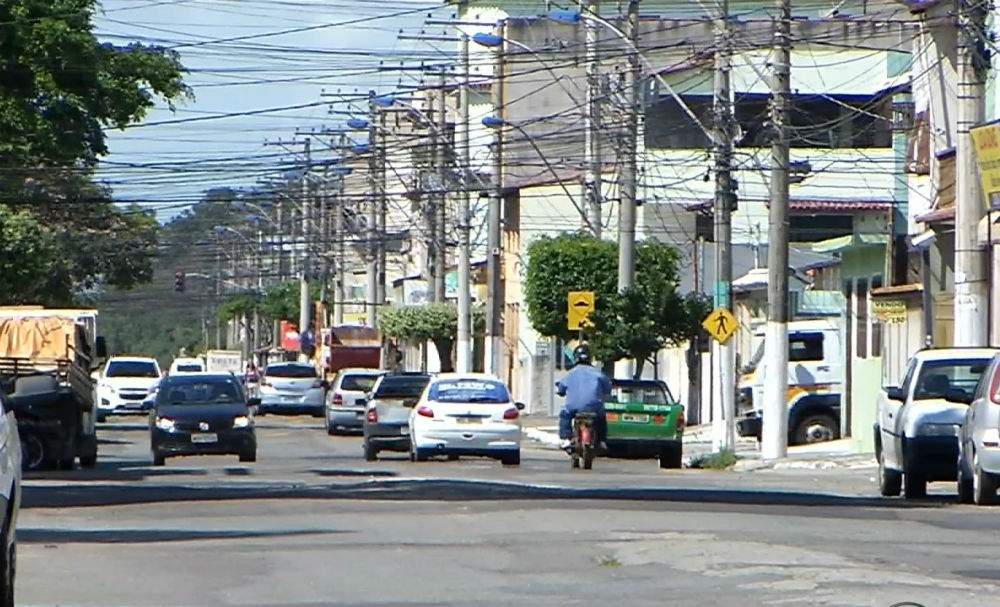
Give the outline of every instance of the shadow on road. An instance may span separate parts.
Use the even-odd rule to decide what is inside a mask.
[[[98,481],[139,481],[152,477],[185,476],[204,476],[208,473],[205,469],[191,468],[154,468],[148,460],[118,460],[114,461],[100,461],[96,467],[91,469],[33,471],[24,473],[24,479],[30,480],[83,481],[89,482]]]
[[[389,470],[342,469],[311,469],[310,472],[319,476],[328,477],[361,477],[384,478],[391,478],[399,476],[397,472]]]
[[[195,530],[173,529],[66,529],[31,528],[17,528],[18,543],[33,544],[98,543],[112,544],[216,540],[246,539],[311,535],[352,533],[348,531],[321,529],[271,530]]]

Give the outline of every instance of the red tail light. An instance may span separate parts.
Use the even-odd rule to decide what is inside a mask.
[[[508,420],[513,420],[519,417],[519,410],[515,408],[511,408],[506,410],[503,414],[503,419]]]
[[[685,414],[683,410],[679,411],[677,418],[676,427],[679,431],[686,425],[686,421]]]
[[[417,414],[421,416],[429,418],[433,418],[434,414],[433,410],[429,407],[425,406],[422,406],[417,409]]]
[[[342,406],[343,404],[343,396],[338,393],[333,396],[332,400],[332,404],[338,406]]]
[[[369,423],[378,423],[378,415],[377,411],[374,407],[369,409],[366,416]]]

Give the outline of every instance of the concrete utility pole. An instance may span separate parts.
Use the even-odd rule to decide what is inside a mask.
[[[594,19],[584,18],[585,32],[586,94],[584,124],[585,134],[584,186],[591,228],[596,237],[601,238],[602,216],[601,204],[602,200],[602,166],[599,125],[600,69],[598,55],[598,24]],[[600,15],[600,0],[580,0],[580,12],[585,15]]]
[[[380,144],[377,148],[373,148],[373,158],[376,163],[376,187],[377,219],[376,223],[377,239],[376,245],[377,275],[375,294],[376,305],[373,312],[373,327],[378,327],[379,314],[387,299],[386,288],[387,263],[386,259],[387,213],[386,184],[387,144],[386,131],[387,112],[379,112],[378,118],[379,122]]]
[[[790,154],[788,132],[790,105],[791,13],[790,0],[778,0],[779,17],[776,23],[774,56],[772,68],[772,109],[773,137],[771,157],[768,263],[769,278],[768,315],[765,336],[765,370],[762,441],[762,458],[777,459],[787,456],[787,435],[788,419],[787,400],[788,378],[788,292],[789,204],[789,166]]]
[[[493,172],[494,181],[488,207],[487,314],[487,351],[486,370],[490,373],[500,376],[503,349],[502,318],[504,306],[502,287],[501,214],[503,199],[503,125],[494,128],[493,143]],[[492,89],[492,101],[495,117],[502,119],[505,113],[503,84],[505,67],[505,44],[495,55]],[[503,22],[499,22],[495,34],[504,40],[505,29]]]
[[[445,76],[441,75],[439,82],[439,89],[437,97],[437,148],[438,174],[440,193],[434,196],[435,204],[434,211],[435,215],[433,240],[434,248],[434,301],[444,302],[446,298],[446,276],[447,270],[446,237],[447,184],[449,180],[449,161],[447,133],[447,107],[446,84]]]
[[[375,91],[371,90],[369,94],[369,187],[371,194],[368,210],[368,262],[366,275],[367,283],[367,297],[366,324],[371,327],[377,327],[378,305],[378,286],[380,271],[379,267],[381,238],[378,232],[381,197],[379,157],[381,153],[378,129],[379,125],[379,115],[375,98]]]
[[[304,147],[305,164],[302,177],[301,190],[302,233],[302,261],[300,271],[300,301],[299,332],[301,337],[309,328],[311,317],[311,301],[309,279],[309,274],[311,267],[311,205],[310,186],[307,177],[312,164],[311,159],[311,141],[308,137],[304,139]],[[304,360],[304,354],[300,355]]]
[[[985,120],[985,70],[988,60],[981,55],[981,41],[986,39],[985,26],[986,8],[981,0],[959,0],[957,71],[958,89],[956,175],[955,262],[954,282],[955,286],[955,325],[954,346],[986,346],[988,339],[988,288],[985,270],[987,257],[978,242],[978,227],[985,211],[983,195],[976,165],[970,129]]]
[[[716,16],[715,37],[714,107],[715,119],[715,172],[714,233],[716,249],[716,283],[714,293],[714,303],[716,308],[732,309],[731,294],[732,277],[731,214],[736,202],[735,190],[732,177],[732,124],[733,118],[730,80],[731,68],[731,53],[728,28],[729,0],[719,0],[719,11]],[[720,383],[720,402],[713,420],[713,445],[716,451],[735,449],[735,396],[736,392],[734,339],[730,339],[726,344],[720,344],[713,339],[713,360],[716,365],[716,375]]]
[[[463,34],[461,38],[461,48],[462,72],[460,84],[458,105],[459,113],[456,132],[456,142],[460,155],[460,173],[462,177],[460,183],[458,224],[459,246],[457,270],[458,276],[458,315],[456,372],[465,373],[472,370],[471,361],[472,346],[471,329],[471,256],[470,233],[471,227],[469,182],[471,177],[470,160],[469,90],[470,70],[469,47],[469,35]]]
[[[342,325],[344,321],[345,292],[346,270],[345,241],[347,236],[344,229],[344,206],[345,176],[338,180],[336,197],[333,202],[332,217],[336,264],[335,269],[335,279],[334,296],[335,300],[334,315],[334,325]],[[347,139],[345,134],[341,134],[338,149],[342,150],[346,149]]]

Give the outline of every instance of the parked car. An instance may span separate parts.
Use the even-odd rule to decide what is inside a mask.
[[[315,416],[323,416],[324,406],[324,398],[327,386],[326,382],[320,378],[315,367],[310,364],[294,362],[267,364],[259,387],[260,401],[259,413],[309,414]]]
[[[967,406],[953,401],[961,394],[972,394],[985,370],[998,351],[993,349],[951,348],[922,350],[909,359],[901,384],[884,388],[878,398],[875,431],[875,445],[879,466],[879,489],[883,496],[898,496],[901,488],[906,498],[925,497],[928,482],[957,480],[958,432],[965,419]]]
[[[103,422],[109,415],[126,414],[139,414],[146,413],[148,409],[143,402],[160,381],[162,373],[156,359],[147,357],[136,357],[116,356],[110,358],[98,376],[96,389],[97,395],[97,422]]]
[[[378,379],[371,391],[366,406],[363,427],[363,447],[366,461],[375,461],[380,451],[408,452],[410,444],[409,427],[410,412],[420,398],[431,378],[427,373],[401,373],[384,375]]]
[[[991,361],[974,393],[954,391],[948,395],[950,401],[968,405],[965,409],[965,417],[959,433],[958,446],[957,483],[959,500],[964,503],[975,503],[979,505],[997,504],[998,500],[997,491],[1000,486],[1000,354]]]
[[[431,381],[409,416],[411,461],[425,461],[433,455],[460,456],[480,456],[498,459],[505,465],[518,466],[520,461],[521,427],[519,417],[525,405],[513,402],[505,384],[495,377],[482,374],[442,374]]]
[[[19,439],[18,422],[7,398],[0,391],[0,450],[0,507],[2,511],[0,522],[0,607],[14,607],[15,576],[16,570],[16,526],[21,496],[22,447]]]
[[[172,361],[168,371],[168,375],[173,376],[195,373],[202,373],[206,371],[206,367],[204,362],[201,358],[187,357],[179,357]]]
[[[241,462],[256,462],[256,440],[252,407],[257,404],[255,399],[248,399],[236,378],[230,374],[204,374],[169,377],[163,380],[150,421],[151,451],[154,466],[163,466],[167,457],[190,455],[238,455]]]
[[[334,379],[327,396],[326,411],[326,425],[328,434],[335,435],[341,432],[356,431],[362,430],[368,396],[376,382],[383,372],[371,369],[352,368],[340,370]]]

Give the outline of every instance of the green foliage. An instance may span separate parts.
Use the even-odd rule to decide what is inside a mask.
[[[426,305],[393,307],[383,311],[379,316],[379,327],[384,336],[394,339],[418,342],[431,341],[435,344],[441,363],[441,370],[445,372],[453,371],[452,348],[457,335],[458,316],[456,305],[448,303],[435,303]],[[472,310],[474,330],[481,332],[485,326],[483,308],[476,308]]]
[[[726,470],[732,468],[737,463],[738,459],[735,453],[731,450],[722,450],[722,451],[700,455],[692,459],[690,464],[690,468],[698,469],[721,470]]]
[[[44,286],[59,264],[58,252],[58,244],[53,234],[46,228],[27,210],[15,210],[0,204],[0,281],[4,286],[4,301],[14,304],[32,303],[41,298]]]
[[[218,315],[221,320],[227,321],[239,318],[245,315],[249,316],[259,307],[260,303],[259,298],[254,294],[239,294],[230,297],[219,306]]]
[[[299,321],[301,288],[299,281],[288,281],[268,288],[265,292],[261,306],[261,311],[267,318],[277,320],[289,320],[297,323]],[[321,286],[313,281],[310,285],[311,300],[315,301],[320,298]]]

